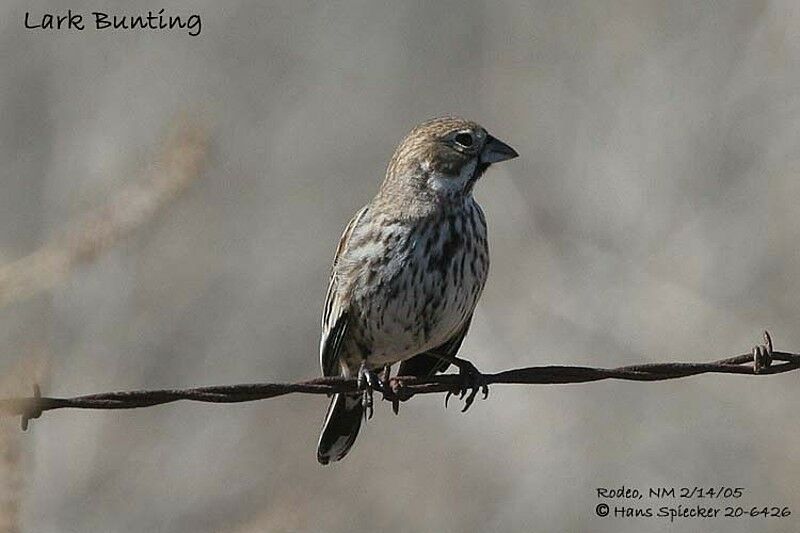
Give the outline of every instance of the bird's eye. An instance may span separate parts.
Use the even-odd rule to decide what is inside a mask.
[[[471,148],[474,144],[474,138],[472,133],[468,132],[461,132],[455,135],[454,140],[457,144],[464,148]]]

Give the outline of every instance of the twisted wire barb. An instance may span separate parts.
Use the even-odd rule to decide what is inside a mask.
[[[0,400],[0,412],[4,416],[22,416],[22,430],[27,429],[29,420],[37,418],[45,411],[68,408],[79,409],[131,409],[171,403],[181,400],[214,403],[236,403],[267,399],[293,393],[328,395],[359,390],[357,380],[339,377],[325,377],[293,383],[264,383],[201,387],[184,389],[141,390],[104,393],[67,398],[42,397],[38,385],[34,385],[34,393],[32,397]],[[709,373],[756,375],[769,375],[787,372],[800,368],[800,354],[774,351],[769,333],[764,331],[765,344],[756,346],[750,353],[706,363],[650,363],[608,369],[577,366],[541,366],[516,369],[483,375],[486,384],[557,384],[582,383],[611,379],[635,381],[659,381]],[[399,376],[389,379],[390,389],[383,393],[385,399],[392,401],[406,400],[415,395],[448,392],[456,394],[461,390],[462,380],[458,374],[447,374],[423,378]]]

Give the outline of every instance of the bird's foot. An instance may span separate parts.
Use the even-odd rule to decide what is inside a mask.
[[[401,400],[399,393],[402,386],[402,382],[396,379],[392,379],[391,374],[391,365],[388,364],[384,366],[382,382],[384,386],[383,395],[383,399],[391,402],[393,411],[395,415],[399,415],[399,405]]]
[[[472,405],[479,391],[481,391],[484,399],[488,398],[489,392],[488,383],[486,377],[469,361],[462,359],[457,359],[456,363],[459,368],[459,375],[461,379],[459,386],[459,399],[463,399],[466,397],[464,406],[461,412],[466,412]],[[448,391],[445,400],[445,407],[447,407],[450,396],[454,394],[452,391]]]
[[[364,412],[364,416],[365,420],[373,418],[373,391],[377,390],[385,395],[387,390],[383,383],[375,371],[368,368],[364,360],[359,368],[358,379],[358,387],[362,392],[362,405]]]

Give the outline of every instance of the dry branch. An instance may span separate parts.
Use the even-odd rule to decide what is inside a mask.
[[[144,224],[182,192],[199,174],[206,153],[207,135],[203,128],[181,117],[174,125],[164,144],[161,156],[148,180],[144,183],[132,185],[123,189],[106,205],[86,214],[70,228],[31,254],[16,261],[0,267],[0,308],[15,302],[27,299],[39,293],[53,288],[63,281],[78,264],[91,262],[131,232]]]
[[[316,394],[327,395],[358,390],[357,380],[338,377],[328,377],[293,383],[264,383],[177,389],[127,391],[96,394],[69,398],[42,397],[36,385],[32,397],[0,400],[0,410],[5,415],[22,416],[22,428],[26,429],[28,420],[39,417],[43,411],[66,408],[87,409],[128,409],[146,407],[184,400],[214,403],[235,403],[267,399],[292,393]],[[708,373],[756,375],[771,375],[800,369],[800,354],[773,351],[770,335],[764,332],[765,344],[757,346],[750,353],[706,363],[660,363],[635,365],[609,369],[574,366],[545,366],[524,368],[483,375],[487,384],[553,384],[582,383],[610,379],[637,381],[658,381]],[[390,380],[391,389],[383,395],[389,401],[406,400],[414,395],[446,392],[458,393],[462,382],[458,375],[446,374],[423,379],[399,376]]]
[[[22,509],[28,481],[25,475],[28,459],[23,441],[11,420],[0,420],[0,533],[18,533],[22,531]],[[30,376],[34,379],[43,379],[46,374],[46,349],[39,343],[33,342],[31,347],[32,355],[6,366],[0,380],[0,394],[5,396],[23,394],[27,392],[22,384],[30,381]]]

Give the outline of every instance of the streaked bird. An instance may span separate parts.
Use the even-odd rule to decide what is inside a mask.
[[[324,464],[344,458],[356,440],[363,417],[372,412],[372,390],[384,388],[375,371],[401,361],[398,376],[426,376],[447,369],[452,363],[459,366],[464,392],[472,388],[464,409],[470,406],[478,390],[488,391],[474,365],[456,357],[488,275],[489,261],[486,220],[472,193],[474,185],[491,164],[515,158],[519,154],[474,122],[454,117],[441,117],[420,124],[403,139],[391,159],[378,194],[349,221],[336,250],[323,313],[320,357],[323,376],[358,377],[361,392],[336,394],[331,401],[321,432],[317,453],[318,461]]]

